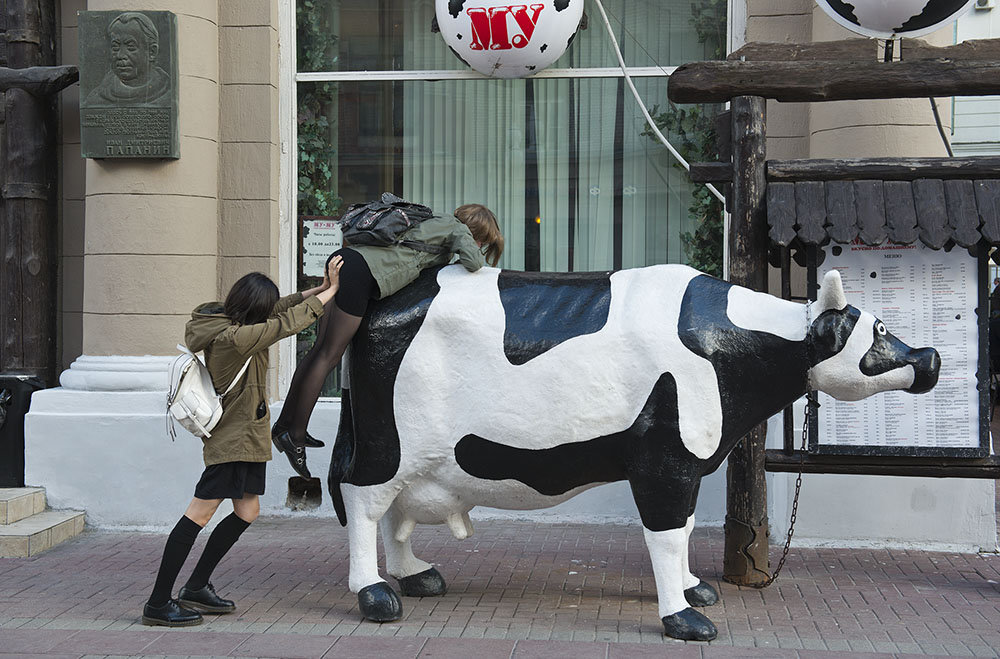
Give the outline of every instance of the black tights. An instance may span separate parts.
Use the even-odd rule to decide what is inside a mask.
[[[304,438],[310,417],[328,375],[338,364],[360,325],[363,317],[350,314],[340,309],[333,300],[325,306],[325,312],[320,321],[315,343],[295,370],[285,402],[276,424],[289,431],[294,441]]]

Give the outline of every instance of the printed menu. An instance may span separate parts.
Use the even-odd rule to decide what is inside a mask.
[[[881,393],[864,400],[852,402],[838,401],[821,392],[818,443],[822,446],[953,448],[975,448],[980,446],[979,399],[976,371],[978,366],[977,285],[977,261],[965,249],[933,250],[918,243],[910,245],[830,245],[825,248],[826,258],[818,270],[819,281],[832,268],[840,271],[848,303],[871,313],[884,322],[889,332],[912,347],[933,346],[941,356],[942,363],[938,385],[928,393],[916,395],[900,391]]]

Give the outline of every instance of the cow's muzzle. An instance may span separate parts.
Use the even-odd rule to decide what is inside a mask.
[[[915,394],[925,393],[933,388],[938,381],[941,362],[938,352],[932,348],[921,348],[913,351],[911,357],[908,361],[914,369],[914,382],[906,391]]]

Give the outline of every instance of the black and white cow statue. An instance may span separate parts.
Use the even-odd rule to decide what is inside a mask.
[[[813,388],[850,401],[887,390],[928,391],[936,384],[941,360],[933,348],[912,349],[893,336],[876,317],[847,304],[838,272],[824,276],[818,301],[804,305],[738,287],[680,265],[662,265],[609,273],[525,273],[486,268],[471,274],[459,265],[430,270],[400,292],[372,306],[352,345],[349,392],[346,396],[328,481],[338,515],[349,531],[351,591],[358,593],[361,614],[379,622],[402,616],[401,600],[377,569],[376,530],[381,523],[388,573],[397,579],[404,596],[443,595],[446,584],[435,568],[412,554],[409,538],[415,524],[447,524],[458,539],[472,534],[469,512],[476,505],[519,510],[550,507],[599,484],[628,479],[643,523],[665,634],[679,639],[710,640],[717,634],[713,622],[693,608],[717,602],[715,589],[689,572],[688,544],[701,477],[716,470],[745,433]]]

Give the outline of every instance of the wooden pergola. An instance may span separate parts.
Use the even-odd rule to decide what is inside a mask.
[[[950,243],[985,251],[1000,244],[1000,157],[929,158],[888,158],[768,161],[766,157],[766,99],[792,102],[1000,95],[1000,40],[979,40],[939,49],[917,40],[902,40],[899,61],[882,62],[874,40],[853,39],[810,44],[749,43],[725,60],[684,64],[672,74],[667,96],[675,103],[730,103],[730,116],[720,145],[724,163],[692,163],[691,176],[694,182],[724,184],[731,220],[728,234],[731,282],[765,292],[768,262],[782,266],[785,282],[793,249],[800,264],[815,267],[824,244],[860,241],[873,246],[888,241],[905,244],[919,241],[936,250]],[[761,585],[769,578],[765,470],[946,477],[1000,478],[1000,462],[995,455],[976,459],[818,455],[795,451],[790,442],[790,417],[786,416],[785,449],[765,450],[766,428],[763,424],[748,434],[729,457],[724,578],[740,585]]]

